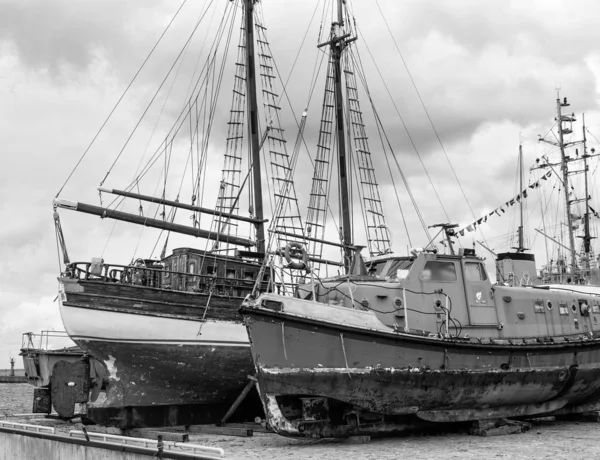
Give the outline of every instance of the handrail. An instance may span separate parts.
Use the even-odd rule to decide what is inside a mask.
[[[120,283],[124,285],[139,286],[170,290],[175,292],[208,293],[218,291],[216,295],[226,295],[243,297],[252,290],[256,281],[256,272],[252,271],[252,278],[230,277],[207,273],[190,273],[168,270],[140,265],[101,264],[101,269],[92,273],[92,262],[71,262],[62,274],[67,278],[115,283]],[[268,282],[263,282],[264,287]]]
[[[4,421],[0,420],[0,427],[5,427],[23,430],[26,431],[42,432],[46,432],[51,434],[55,434],[55,430],[53,427],[41,426],[42,425],[29,424],[13,422]]]
[[[69,339],[69,334],[65,331],[57,331],[43,330],[38,334],[31,332],[26,332],[22,334],[21,350],[29,351],[32,350],[43,350],[47,351],[49,346],[49,339],[52,338]],[[40,344],[36,347],[34,343],[36,340]]]
[[[121,444],[137,444],[143,447],[156,447],[158,441],[154,439],[133,437],[100,433],[89,431],[85,432],[78,430],[69,430],[69,437],[84,437],[100,439],[105,442],[117,442]],[[222,448],[211,447],[195,444],[170,441],[163,441],[164,450],[175,451],[185,451],[196,454],[207,454],[222,458],[226,455]]]
[[[125,272],[138,272],[136,271],[148,272],[159,275],[165,274],[191,278],[205,278],[209,280],[226,281],[223,284],[229,285],[233,282],[255,283],[255,279],[222,276],[218,276],[214,274],[204,273],[189,273],[185,272],[168,270],[157,268],[127,265],[111,264],[103,264],[102,274],[95,274],[91,273],[89,268],[92,264],[89,262],[73,262],[68,265],[67,271],[75,269],[81,274],[85,275],[84,279],[89,279],[89,277],[106,278],[106,279],[115,280],[116,276],[111,276],[111,273],[117,274],[121,274]],[[86,268],[80,268],[81,264]],[[122,281],[120,278],[118,281]]]

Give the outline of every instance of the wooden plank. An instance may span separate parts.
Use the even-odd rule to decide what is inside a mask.
[[[261,433],[274,434],[274,432],[265,427],[260,424],[256,423],[228,423],[226,426],[230,428],[235,428],[242,429],[251,430],[255,433]]]
[[[160,435],[162,436],[164,441],[183,442],[189,442],[189,434],[184,432],[179,432],[168,430],[164,430],[161,428],[156,429],[140,428],[130,429],[124,431],[126,436],[152,439],[156,438]]]
[[[215,434],[219,435],[232,436],[249,437],[253,436],[253,430],[244,428],[235,428],[227,426],[222,427],[214,425],[190,425],[187,429],[189,433],[204,434]]]

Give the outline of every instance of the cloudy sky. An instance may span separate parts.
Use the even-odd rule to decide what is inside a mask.
[[[585,112],[590,134],[600,138],[598,87],[600,75],[600,32],[593,20],[600,13],[594,1],[422,0],[355,0],[349,4],[357,20],[361,58],[370,81],[369,89],[427,225],[449,220],[465,225],[491,211],[517,194],[515,178],[518,144],[522,142],[526,166],[545,153],[556,158],[556,151],[538,143],[536,137],[552,128],[557,88],[568,97],[576,114]],[[59,268],[52,214],[52,200],[182,2],[175,0],[0,0],[0,209],[4,218],[0,229],[0,368],[8,366],[8,357],[17,355],[22,332],[63,328],[55,301]],[[162,129],[173,123],[188,89],[176,90],[174,82],[189,82],[208,37],[219,25],[226,1],[189,0],[61,194],[61,198],[99,204],[98,187],[204,10],[212,6],[174,72],[138,129],[127,150],[104,185],[124,189],[139,166],[143,152],[152,151]],[[263,10],[274,57],[284,79],[289,75],[288,94],[296,117],[304,111],[315,61],[319,27],[328,30],[331,16],[323,12],[324,0],[264,0]],[[102,255],[107,262],[127,263],[136,255],[148,256],[156,243],[156,232],[63,211],[61,217],[71,260],[85,260]],[[396,251],[404,252],[409,245],[384,161],[376,156],[378,142],[371,141],[377,167],[385,170],[379,177]],[[479,231],[460,240],[466,247],[483,238],[495,251],[506,250],[515,225],[514,212],[491,220]],[[546,191],[528,202],[528,238],[543,263],[547,257],[533,229],[540,227],[538,199],[557,198],[556,184],[549,183]],[[428,243],[403,187],[398,192],[406,215],[411,247]],[[317,125],[322,97],[316,94],[310,102],[306,141],[315,140],[309,129]],[[232,77],[225,77],[217,113],[228,113]],[[288,140],[295,140],[289,104],[283,101],[288,133]],[[215,120],[214,143],[225,138],[225,120]],[[186,156],[174,159],[173,171],[182,171]],[[466,202],[445,156],[449,159],[473,211]],[[526,171],[525,181],[535,181],[541,173]],[[211,157],[209,169],[221,164]],[[309,191],[299,188],[298,193],[304,199]],[[195,243],[180,239],[181,246]]]

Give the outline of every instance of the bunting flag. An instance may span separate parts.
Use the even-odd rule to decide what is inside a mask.
[[[477,226],[487,222],[488,218],[494,215],[502,216],[502,214],[506,213],[506,208],[510,206],[514,206],[516,202],[521,202],[522,199],[528,198],[528,190],[526,189],[513,198],[481,218],[476,220],[464,228],[455,232],[459,235],[464,237],[465,231],[474,232]],[[527,189],[535,189],[541,186],[540,180],[548,180],[552,174],[552,170],[545,174],[537,181],[529,185]],[[591,212],[598,218],[600,218],[600,214],[588,206]]]

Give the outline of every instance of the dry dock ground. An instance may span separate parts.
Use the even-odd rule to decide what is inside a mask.
[[[331,440],[305,440],[287,439],[271,434],[256,433],[253,437],[246,438],[215,435],[192,435],[190,440],[195,443],[224,448],[228,459],[255,459],[278,460],[325,459],[340,460],[367,459],[371,460],[386,459],[408,459],[412,460],[427,459],[439,460],[446,459],[591,459],[600,458],[600,423],[545,421],[533,425],[528,433],[495,437],[481,437],[462,434],[451,434],[401,437],[384,439],[374,439],[370,443],[356,444]],[[26,384],[0,384],[0,415],[30,412],[33,388]],[[72,429],[72,425],[59,423],[57,428],[66,430]]]

